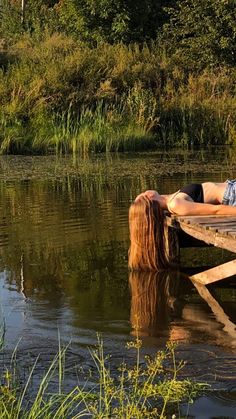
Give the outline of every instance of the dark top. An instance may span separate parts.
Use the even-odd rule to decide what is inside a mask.
[[[181,192],[185,193],[192,198],[194,202],[203,203],[204,203],[204,197],[202,184],[190,184],[181,188],[179,192]]]

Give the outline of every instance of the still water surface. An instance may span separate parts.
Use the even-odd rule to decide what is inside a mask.
[[[18,343],[18,357],[23,366],[41,352],[41,361],[44,365],[58,347],[58,333],[63,343],[72,342],[68,358],[90,369],[92,363],[86,347],[96,345],[97,332],[102,333],[106,349],[111,355],[115,366],[124,356],[132,361],[133,353],[125,349],[126,342],[131,339],[138,321],[143,343],[143,352],[151,354],[164,347],[168,340],[178,340],[177,356],[187,361],[182,376],[210,382],[213,390],[211,396],[200,398],[190,410],[192,417],[200,418],[221,417],[236,417],[236,331],[236,287],[233,279],[209,288],[210,294],[204,298],[192,284],[178,273],[159,275],[129,275],[127,268],[127,252],[129,244],[127,213],[132,199],[141,191],[147,189],[157,189],[162,193],[171,193],[188,182],[210,180],[223,181],[228,177],[236,177],[236,168],[234,152],[209,152],[193,153],[164,153],[114,156],[109,158],[99,157],[83,161],[73,161],[69,158],[41,157],[2,157],[0,161],[0,266],[1,314],[6,326],[6,353],[11,351]],[[233,257],[218,249],[195,249],[181,252],[182,268],[189,271],[198,266],[212,266]]]

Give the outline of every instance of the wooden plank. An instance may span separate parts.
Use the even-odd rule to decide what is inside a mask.
[[[176,226],[178,223],[182,223],[189,224],[195,226],[201,226],[202,228],[209,229],[213,228],[213,229],[217,230],[217,226],[225,225],[225,226],[230,224],[232,225],[236,225],[236,217],[226,216],[228,217],[222,216],[190,216],[184,217],[176,216],[172,216],[171,220],[169,220],[168,225]]]
[[[206,285],[229,277],[236,274],[236,259],[231,261],[207,270],[191,276],[190,277],[191,280],[196,281],[202,284]]]
[[[231,236],[236,237],[236,231],[229,231],[228,230],[227,235]]]
[[[180,224],[174,218],[169,216],[170,215],[166,215],[165,220],[165,236],[167,240],[166,229],[166,227],[170,227],[171,229],[175,230],[178,235],[179,241],[179,247],[203,247],[214,246],[211,244],[209,244],[204,241],[187,234],[180,228]],[[167,244],[167,248],[169,251],[168,246],[168,242]]]
[[[204,221],[206,222],[210,221],[208,222],[220,221],[218,222],[227,221],[235,221],[236,223],[236,216],[214,215],[210,215],[204,216],[206,215],[198,216],[194,215],[190,216],[182,216],[172,215],[171,217],[179,221],[185,221],[196,222],[196,223]]]
[[[232,222],[225,222],[227,221],[221,222],[217,221],[211,222],[190,222],[187,220],[176,220],[175,223],[180,223],[180,225],[183,223],[193,227],[199,227],[206,230],[211,229],[219,229],[223,227],[235,227],[236,225],[236,221]]]
[[[218,227],[224,227],[231,226],[236,227],[236,221],[234,222],[228,222],[222,221],[224,222],[199,222],[198,225],[201,226],[206,227],[204,226],[215,227],[213,226]]]
[[[172,216],[167,216],[165,221],[167,228],[176,232],[180,232],[187,235],[186,237],[190,237],[201,242],[228,250],[236,253],[236,216],[187,216],[183,217],[171,215]],[[236,260],[231,261],[191,276],[190,279],[204,285],[216,282],[236,274]]]
[[[226,236],[227,237],[228,235],[235,236],[236,236],[236,228],[233,228],[233,229],[229,227],[230,228],[224,228],[226,229],[220,228],[215,229],[211,228],[212,231],[215,231],[215,233],[219,233]]]
[[[190,224],[182,220],[191,219],[198,219],[202,220],[211,219],[217,220],[229,222],[231,219],[236,222],[236,217],[226,216],[228,217],[222,216],[201,216],[177,217],[172,215],[170,216],[166,216],[166,224],[177,230],[181,230],[195,239],[204,242],[208,245],[213,245],[236,253],[236,243],[234,235],[234,226],[233,228],[229,226],[229,228],[222,229],[222,227],[213,227],[209,226],[208,229],[198,224]]]
[[[236,224],[221,224],[223,225],[217,224],[208,225],[210,224],[205,225],[199,224],[198,225],[198,226],[204,229],[208,230],[212,230],[217,232],[221,232],[224,233],[224,232],[234,228],[235,227],[236,229]]]
[[[177,227],[178,223],[182,223],[183,222],[187,224],[202,225],[206,224],[211,226],[219,223],[219,225],[227,224],[229,223],[236,224],[236,217],[234,216],[183,216],[179,216],[168,214],[166,214],[166,223],[171,226],[176,227]]]
[[[225,230],[218,229],[217,232],[218,233],[222,235],[223,237],[223,235],[227,238],[228,236],[232,236],[232,237],[236,235],[236,230],[227,229]]]
[[[229,232],[236,232],[236,225],[235,228],[230,226],[226,228],[221,227],[223,228],[218,228],[219,232],[227,234]]]
[[[211,230],[207,230],[199,228],[196,226],[189,225],[181,222],[179,226],[184,232],[197,239],[205,242],[208,244],[213,244],[214,246],[222,248],[236,253],[236,241],[233,236],[219,233]]]

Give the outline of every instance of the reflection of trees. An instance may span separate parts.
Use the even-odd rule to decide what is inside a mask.
[[[20,291],[23,283],[25,295],[40,301],[47,301],[53,306],[58,307],[63,306],[66,297],[70,298],[70,306],[90,317],[92,306],[105,316],[109,314],[114,318],[114,310],[127,309],[127,292],[126,275],[128,240],[127,212],[130,201],[140,190],[161,185],[161,178],[156,179],[150,171],[150,161],[141,164],[139,159],[125,161],[126,172],[120,172],[114,162],[105,161],[100,172],[100,167],[89,164],[88,170],[83,166],[81,176],[68,175],[63,172],[63,164],[59,164],[55,171],[56,176],[52,176],[52,171],[44,177],[38,174],[33,180],[0,181],[0,267],[5,268],[10,272],[7,281],[16,283]],[[133,316],[140,311],[139,322],[143,321],[143,333],[155,334],[169,326],[172,317],[181,313],[182,304],[178,294],[184,292],[183,287],[187,280],[180,281],[176,275],[172,278],[166,274],[162,279],[156,278],[149,282],[141,281],[135,285],[135,277],[130,287],[138,295],[146,292],[145,306],[142,297],[137,297],[136,308],[133,304]],[[166,182],[162,187],[171,193],[177,185]],[[185,304],[184,314],[196,316],[189,304]],[[172,336],[177,336],[177,326],[172,326]],[[13,166],[4,167],[5,172],[13,170]],[[152,169],[156,164],[155,157],[151,162]],[[205,314],[206,323],[209,313]],[[198,312],[197,319],[202,316]],[[170,164],[173,170],[173,160]],[[193,252],[190,256],[192,262]],[[59,176],[62,171],[64,176]]]
[[[52,306],[58,307],[62,305],[66,296],[75,299],[80,299],[80,295],[91,288],[90,293],[80,305],[86,311],[89,307],[88,300],[95,305],[100,301],[101,307],[111,302],[115,304],[116,297],[127,295],[126,274],[120,272],[126,270],[126,256],[128,244],[127,209],[130,194],[129,183],[117,183],[116,188],[112,189],[110,185],[100,184],[99,180],[90,178],[90,184],[88,179],[66,179],[62,180],[24,181],[0,183],[0,193],[2,206],[0,216],[0,264],[3,270],[6,266],[9,272],[7,282],[17,284],[18,290],[22,290],[26,297],[49,301]],[[117,293],[111,296],[111,280]],[[120,285],[121,274],[125,279]]]
[[[42,248],[58,248],[79,243],[83,244],[98,237],[101,240],[107,240],[119,238],[123,239],[124,231],[127,239],[127,229],[123,226],[117,223],[115,207],[116,203],[113,190],[111,194],[106,189],[102,193],[91,186],[90,190],[84,189],[80,181],[73,180],[70,182],[65,181],[63,182],[57,181],[49,182],[24,182],[13,184],[1,184],[1,189],[0,191],[2,204],[0,226],[2,234],[6,234],[8,238],[4,245],[8,244],[12,247],[18,245],[25,253],[32,248],[39,254]]]
[[[122,221],[120,215],[126,216],[126,209],[130,201],[130,181],[118,183],[114,189],[111,185],[104,184],[100,185],[99,179],[70,179],[47,181],[26,181],[11,183],[0,183],[0,192],[2,205],[0,222],[1,234],[6,234],[11,244],[20,243],[22,247],[29,247],[33,241],[33,246],[36,251],[39,243],[50,244],[58,246],[62,244],[71,244],[96,239],[107,240],[118,236],[123,239],[124,234],[126,239],[128,234],[125,217]],[[117,212],[117,204],[119,200],[119,207],[123,212]]]

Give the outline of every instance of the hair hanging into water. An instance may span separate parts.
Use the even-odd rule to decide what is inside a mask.
[[[166,243],[164,235],[164,214],[158,202],[151,200],[144,196],[131,204],[129,211],[130,244],[129,255],[129,268],[136,270],[153,270],[158,271],[167,268],[169,264],[166,247]]]

